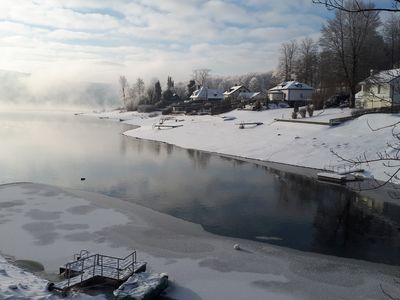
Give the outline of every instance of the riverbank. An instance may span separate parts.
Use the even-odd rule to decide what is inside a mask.
[[[248,111],[233,111],[226,115],[233,119],[227,121],[221,116],[177,116],[173,119],[163,122],[170,125],[183,125],[176,128],[164,128],[158,129],[153,126],[164,116],[149,117],[149,114],[140,114],[133,112],[111,112],[88,115],[118,121],[140,127],[129,131],[124,134],[132,137],[164,142],[185,148],[206,151],[240,158],[244,158],[316,169],[331,169],[345,163],[337,157],[334,152],[346,158],[354,159],[363,154],[370,158],[376,157],[378,152],[389,150],[388,142],[393,140],[391,128],[385,128],[375,132],[369,127],[378,128],[395,123],[399,120],[399,115],[377,114],[363,116],[356,119],[334,127],[322,125],[282,122],[275,121],[276,118],[289,118],[292,109],[276,109],[258,112]],[[349,116],[351,111],[347,109],[330,109],[323,111],[316,111],[313,117],[306,119],[318,122],[326,122],[331,119]],[[380,162],[367,164],[362,166],[366,173],[381,181],[389,178],[384,171],[391,171]],[[263,122],[263,125],[242,129],[237,125],[241,122]]]
[[[134,204],[97,194],[36,184],[22,183],[0,186],[0,203],[2,208],[0,234],[0,239],[8,243],[1,243],[0,249],[2,253],[11,254],[17,259],[41,262],[50,277],[57,272],[59,265],[70,259],[72,254],[81,249],[118,256],[122,256],[132,249],[138,250],[138,259],[148,261],[152,271],[169,273],[172,283],[167,296],[174,299],[357,299],[386,299],[380,289],[380,283],[389,293],[398,294],[397,286],[393,279],[397,274],[397,267],[387,265],[302,252],[262,243],[218,236],[206,232],[198,225],[174,218]],[[3,277],[0,273],[0,299],[10,287],[4,285]],[[233,244],[240,244],[241,251],[233,249]],[[25,297],[34,299],[34,294]]]

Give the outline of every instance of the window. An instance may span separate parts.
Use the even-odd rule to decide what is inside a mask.
[[[377,90],[379,91],[376,93],[380,94],[381,92],[381,85],[378,85]]]

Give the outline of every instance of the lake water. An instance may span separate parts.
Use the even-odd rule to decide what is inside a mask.
[[[120,134],[131,127],[120,123],[63,113],[1,112],[0,117],[0,183],[21,182],[36,182],[97,192],[137,203],[164,213],[199,224],[206,230],[216,234],[265,242],[301,250],[400,265],[400,206],[393,203],[384,192],[374,199],[360,196],[340,186],[321,183],[312,179],[247,162],[229,159],[195,150],[188,150],[161,143],[132,139]]]

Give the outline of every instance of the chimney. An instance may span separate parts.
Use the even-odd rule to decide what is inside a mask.
[[[374,69],[370,69],[370,76],[373,76],[375,74],[375,70]]]

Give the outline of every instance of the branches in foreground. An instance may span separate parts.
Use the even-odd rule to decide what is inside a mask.
[[[351,7],[346,6],[346,1],[342,0],[312,0],[313,4],[318,4],[326,6],[329,10],[333,10],[335,9],[351,13],[357,13],[373,11],[399,12],[400,12],[400,0],[392,0],[392,7],[364,7],[362,6],[360,1],[359,0],[355,0],[353,1],[355,5]]]
[[[331,149],[330,152],[340,160],[348,164],[352,167],[357,168],[361,168],[361,166],[366,165],[368,166],[373,163],[381,163],[385,169],[384,173],[388,178],[384,181],[379,183],[376,179],[374,184],[368,188],[362,188],[362,190],[371,190],[379,188],[384,186],[390,183],[394,183],[398,184],[400,181],[400,134],[398,126],[400,125],[400,121],[395,123],[377,128],[372,128],[367,120],[367,123],[371,131],[377,131],[391,128],[391,133],[393,140],[392,142],[386,142],[386,149],[379,152],[376,152],[374,156],[369,155],[365,152],[353,158],[348,158]]]

